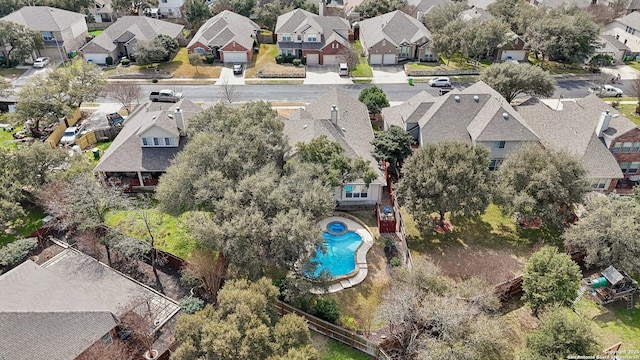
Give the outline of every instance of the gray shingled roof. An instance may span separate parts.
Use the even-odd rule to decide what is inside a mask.
[[[463,20],[468,21],[474,19],[478,19],[481,21],[486,21],[491,19],[494,18],[489,12],[484,9],[480,8],[474,8],[476,7],[461,11],[460,16]]]
[[[138,134],[153,126],[158,126],[176,135],[179,133],[174,119],[168,117],[173,115],[179,107],[187,124],[191,117],[200,112],[200,107],[189,100],[184,99],[175,104],[159,103],[151,103],[139,109],[131,115],[120,132],[94,169],[94,172],[124,172],[147,171],[163,171],[168,168],[172,159],[183,149],[186,142],[186,137],[180,137],[179,147],[142,147]]]
[[[491,4],[496,1],[494,0],[468,0],[468,4],[470,7],[481,8],[479,9],[484,9],[486,10],[490,4]]]
[[[254,22],[248,18],[230,11],[225,10],[211,18],[203,25],[199,29],[187,46],[188,49],[197,42],[204,44],[210,47],[223,47],[233,40],[248,50],[253,48],[255,32],[261,28]]]
[[[418,20],[401,11],[398,10],[369,19],[364,20],[360,22],[360,35],[364,44],[368,47],[373,46],[383,40],[387,40],[392,45],[398,47],[403,43],[422,45],[431,39],[431,32]]]
[[[184,26],[144,16],[125,16],[120,18],[92,40],[86,44],[83,48],[92,45],[98,46],[105,50],[111,51],[115,49],[117,45],[114,42],[128,32],[132,34],[139,41],[150,41],[154,39],[159,35],[166,35],[176,39],[181,33]]]
[[[640,29],[640,12],[634,12],[622,17],[614,20],[626,26],[629,26],[635,29]]]
[[[564,101],[562,110],[554,110],[537,99],[532,98],[517,106],[517,110],[537,132],[540,136],[544,145],[553,149],[567,152],[579,158],[586,170],[588,178],[622,178],[623,176],[617,161],[607,148],[603,141],[596,136],[595,131],[602,112],[607,109],[616,115],[616,111],[594,95],[574,101]],[[606,136],[616,137],[622,135],[637,126],[623,116],[611,119],[608,133],[614,134]]]
[[[549,8],[569,8],[575,6],[581,9],[587,8],[593,2],[590,0],[536,0],[541,6]]]
[[[333,141],[340,143],[348,157],[360,157],[371,163],[373,169],[378,169],[378,164],[372,155],[373,147],[370,143],[374,136],[369,117],[368,111],[365,105],[344,91],[334,88],[306,106],[304,110],[300,109],[293,112],[288,119],[284,119],[284,132],[293,148],[299,142],[306,143],[317,137],[324,135]],[[337,105],[338,113],[337,127],[331,123],[331,110],[333,105]],[[375,183],[386,184],[381,173]]]
[[[68,28],[75,23],[79,21],[85,21],[85,15],[78,13],[51,7],[43,6],[25,6],[20,9],[2,18],[1,20],[10,21],[23,25],[33,30],[40,31],[60,31]]]
[[[307,32],[314,32],[322,35],[320,43],[296,43],[297,46],[304,46],[305,44],[311,48],[321,48],[335,39],[348,46],[348,40],[336,33],[335,30],[343,30],[347,31],[351,28],[349,22],[343,18],[335,16],[322,16],[300,9],[295,9],[278,17],[275,29],[275,34],[299,34]]]
[[[441,5],[447,4],[450,0],[407,0],[408,4],[411,5],[415,6],[417,10],[422,12],[422,14],[425,14],[432,10],[435,7]]]
[[[600,35],[599,38],[603,41],[608,43],[613,47],[616,49],[621,50],[630,50],[629,47],[628,47],[613,36],[611,35]]]

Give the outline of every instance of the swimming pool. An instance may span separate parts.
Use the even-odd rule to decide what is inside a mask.
[[[323,232],[324,244],[327,252],[323,253],[321,249],[317,249],[312,261],[319,263],[313,275],[318,276],[322,270],[326,270],[333,278],[346,275],[352,273],[356,268],[356,263],[355,254],[363,240],[360,235],[347,229],[345,224],[340,222],[332,222],[327,225],[327,231]]]

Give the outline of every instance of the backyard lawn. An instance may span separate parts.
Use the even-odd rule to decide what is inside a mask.
[[[16,150],[17,148],[18,143],[13,139],[12,132],[8,131],[0,130],[0,148],[3,148],[11,150]],[[21,126],[14,129],[14,132],[22,130],[24,128]],[[4,122],[6,120],[0,120],[0,122]]]
[[[351,72],[351,77],[373,77],[372,69],[368,63],[368,58],[362,55],[363,51],[361,43],[358,39],[352,45],[353,50],[355,51],[358,56],[358,64],[355,69]]]
[[[370,360],[371,357],[337,341],[311,331],[312,343],[314,347],[318,350],[320,356],[320,360]]]
[[[40,209],[33,207],[25,207],[26,216],[16,221],[10,228],[14,228],[14,231],[10,233],[4,232],[0,233],[0,247],[5,245],[18,239],[26,237],[41,226],[42,226],[42,220],[45,216]]]
[[[94,166],[98,163],[100,159],[95,159],[92,151],[90,150],[94,148],[90,148],[85,152],[83,156]],[[108,148],[111,145],[112,141],[107,141],[109,142],[103,142],[97,143],[94,147],[98,148],[100,151],[100,156],[101,158],[104,154],[104,153]]]
[[[155,246],[159,249],[167,252],[184,259],[188,259],[196,244],[189,236],[186,223],[189,212],[176,217],[160,213],[155,208],[150,211],[150,221],[155,240]],[[148,234],[139,210],[131,210],[129,211],[116,211],[108,214],[106,220],[107,224],[116,228],[128,235],[143,240],[148,240]]]

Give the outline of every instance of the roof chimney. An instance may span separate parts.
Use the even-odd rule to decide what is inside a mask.
[[[333,125],[337,126],[338,116],[338,111],[336,105],[332,105],[331,112],[331,121]]]
[[[179,131],[185,130],[185,126],[184,121],[183,114],[180,108],[178,106],[175,111],[175,115],[176,125]]]
[[[609,110],[605,110],[601,115],[597,126],[595,130],[597,137],[602,137],[605,130],[606,131],[609,127],[610,121],[612,117],[612,116]]]
[[[324,16],[324,1],[320,1],[318,4],[319,14],[319,16]]]
[[[423,15],[422,11],[418,10],[417,13],[416,17],[418,21],[422,22],[423,20]]]

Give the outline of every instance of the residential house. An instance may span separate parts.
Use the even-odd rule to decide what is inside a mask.
[[[138,41],[151,41],[160,35],[165,35],[179,40],[183,39],[183,35],[182,31],[184,26],[164,21],[143,16],[125,16],[120,18],[114,23],[80,49],[82,55],[86,61],[91,61],[97,64],[106,64],[108,56],[112,58],[114,62],[118,59],[134,53]]]
[[[599,35],[599,41],[601,45],[595,51],[595,55],[602,54],[611,56],[615,62],[619,62],[624,61],[625,55],[630,52],[630,48],[611,35]]]
[[[25,26],[30,29],[42,33],[44,41],[44,48],[38,50],[34,57],[42,56],[51,58],[54,63],[62,63],[70,52],[78,49],[84,45],[88,36],[88,30],[84,14],[77,13],[52,7],[42,6],[24,6],[19,10],[15,11],[0,20],[9,21]]]
[[[420,146],[451,140],[464,142],[475,147],[484,146],[490,150],[490,170],[496,170],[510,153],[518,149],[521,145],[529,143],[541,143],[538,135],[515,109],[497,92],[485,83],[480,81],[461,91],[456,90],[435,98],[425,91],[421,92],[398,106],[389,107],[381,110],[386,130],[392,125],[400,126],[411,134]]]
[[[99,23],[107,23],[115,21],[116,19],[115,13],[111,5],[111,0],[94,0],[94,6],[89,7],[89,13],[93,16],[94,22]]]
[[[524,0],[529,4],[536,7],[557,8],[570,8],[575,7],[579,9],[584,9],[588,7],[592,4],[595,3],[594,0]]]
[[[201,111],[200,107],[189,100],[184,99],[175,104],[157,103],[149,103],[137,108],[125,122],[123,128],[95,167],[94,172],[107,182],[125,186],[127,191],[151,190],[155,188],[161,175],[165,173],[171,161],[184,147],[187,139],[184,133],[190,118]]]
[[[370,163],[372,168],[379,173],[379,177],[367,186],[362,179],[335,188],[335,199],[339,209],[355,205],[362,206],[373,206],[380,201],[386,181],[378,166],[378,162],[372,156],[373,147],[370,142],[374,139],[374,135],[366,106],[345,92],[334,88],[302,109],[295,110],[289,117],[284,119],[284,134],[288,137],[290,144],[294,150],[297,143],[307,143],[313,139],[325,135],[329,140],[339,143],[344,150],[345,155],[352,158],[359,157]],[[288,154],[294,156],[295,152]]]
[[[604,5],[608,6],[609,7],[613,7],[617,5],[623,5],[624,7],[624,14],[626,15],[636,11],[640,10],[640,0],[628,0],[621,2],[618,0],[604,0],[604,1]],[[599,0],[598,3],[599,3],[603,2],[602,0]]]
[[[605,191],[625,191],[640,180],[640,129],[623,115],[595,95],[590,95],[582,99],[566,100],[549,104],[533,98],[516,107],[517,111],[525,117],[532,128],[540,135],[545,146],[565,151],[578,157],[587,171],[587,177],[594,189]]]
[[[182,18],[184,15],[185,0],[159,0],[157,7],[151,8],[146,9],[146,15],[152,16],[156,18]]]
[[[431,32],[417,19],[401,11],[397,10],[392,12],[361,21],[360,26],[360,38],[365,55],[371,65],[389,64],[395,64],[404,60],[437,61],[437,57],[428,49],[428,43],[431,38]]]
[[[486,55],[491,58],[500,61],[514,60],[519,61],[527,61],[529,52],[525,48],[524,40],[512,31],[508,31],[506,41],[498,45]],[[489,12],[481,8],[472,7],[460,13],[460,18],[465,21],[477,21],[484,22],[495,18]]]
[[[164,325],[177,314],[180,308],[178,303],[72,248],[68,248],[41,265],[29,260],[0,276],[0,352],[2,358],[16,360],[74,360],[92,346],[110,345],[117,336],[118,317],[127,312],[137,299],[146,299],[151,305],[151,316],[157,329],[169,330]],[[156,348],[160,354],[167,352],[168,348],[158,342]]]
[[[350,24],[346,19],[339,17],[317,15],[301,9],[295,9],[278,17],[275,29],[279,54],[284,55],[292,55],[298,58],[306,57],[306,63],[312,65],[317,64],[324,65],[339,64],[341,49],[350,48],[349,39]]]
[[[424,20],[424,16],[436,7],[442,5],[446,5],[450,0],[407,0],[407,5],[415,7],[416,11],[415,16],[416,14],[416,19],[423,23]]]
[[[187,46],[188,53],[212,54],[214,58],[225,63],[245,63],[251,61],[254,51],[256,34],[260,29],[259,25],[248,18],[234,13],[228,10],[224,10],[215,16],[211,18],[201,26]]]
[[[626,51],[625,58],[628,57],[634,58],[640,56],[640,12],[633,12],[625,16],[618,18],[606,25],[601,29],[601,33],[603,34],[612,36],[630,49]]]

